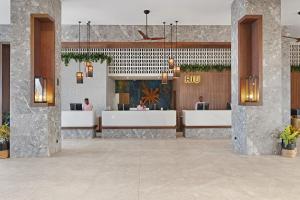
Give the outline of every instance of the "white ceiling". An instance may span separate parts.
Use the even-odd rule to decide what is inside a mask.
[[[178,19],[180,24],[197,25],[230,25],[230,7],[232,0],[62,0],[62,24],[76,24],[78,20],[86,21],[91,20],[93,24],[144,24],[145,20],[143,12],[144,9],[150,9],[149,24],[159,24],[163,21],[171,22]],[[300,25],[300,17],[297,13],[300,9],[300,0],[282,0],[282,24],[287,25]],[[10,0],[0,0],[0,24],[9,24],[10,22],[9,4]]]

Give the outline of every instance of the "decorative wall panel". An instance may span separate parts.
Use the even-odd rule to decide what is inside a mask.
[[[291,66],[299,66],[300,64],[300,45],[296,44],[294,44],[290,46],[290,56]]]
[[[115,93],[128,93],[129,95],[129,101],[130,107],[135,107],[138,105],[140,100],[143,100],[146,106],[151,109],[172,109],[171,107],[172,91],[172,84],[164,84],[166,85],[161,84],[161,81],[157,80],[136,81],[120,80],[116,80],[115,83]]]
[[[96,48],[91,50],[93,52],[103,53],[112,57],[113,61],[108,68],[108,75],[113,78],[120,79],[130,76],[140,77],[145,78],[143,75],[149,76],[153,78],[159,78],[163,71],[167,70],[166,64],[166,60],[164,57],[164,48],[138,48],[100,49]],[[215,65],[230,65],[231,59],[231,50],[228,48],[182,48],[178,49],[177,56],[177,64],[192,64]],[[173,49],[172,55],[170,49],[166,49],[166,57],[167,59],[171,55],[176,58],[176,53]],[[77,52],[78,49],[69,48],[67,49],[63,49],[63,52]],[[87,49],[83,49],[83,53],[87,51]],[[169,70],[170,76],[172,76],[172,72]]]

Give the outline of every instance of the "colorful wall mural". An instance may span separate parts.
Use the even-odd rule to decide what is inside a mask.
[[[172,89],[172,84],[171,80],[167,85],[162,85],[160,80],[135,80],[137,81],[129,80],[116,80],[115,83],[115,93],[129,93],[129,97],[130,107],[136,107],[139,103],[140,100],[143,100],[147,107],[151,108],[149,109],[154,109],[154,105],[156,105],[156,109],[161,109],[159,108],[163,107],[163,109],[171,109]]]

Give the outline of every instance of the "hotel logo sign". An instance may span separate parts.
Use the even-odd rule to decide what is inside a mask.
[[[198,84],[200,83],[201,79],[200,75],[185,75],[184,79],[184,83],[187,84]]]

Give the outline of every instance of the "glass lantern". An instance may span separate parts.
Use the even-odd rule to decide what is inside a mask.
[[[36,76],[34,79],[34,103],[47,103],[47,82],[46,78],[44,78],[40,76]]]
[[[180,69],[181,71],[180,66],[175,66],[174,69],[173,74],[173,78],[179,78],[180,76]]]
[[[257,76],[251,75],[241,80],[241,102],[244,103],[255,103],[259,101],[259,81]]]
[[[85,64],[86,70],[86,77],[90,77],[89,78],[93,77],[93,66],[91,62],[89,61],[88,60]]]
[[[161,84],[167,84],[168,82],[168,73],[166,72],[162,72]]]
[[[83,84],[83,72],[76,72],[76,78],[77,84]]]
[[[175,61],[174,58],[170,57],[168,60],[169,69],[173,69],[175,65]]]

